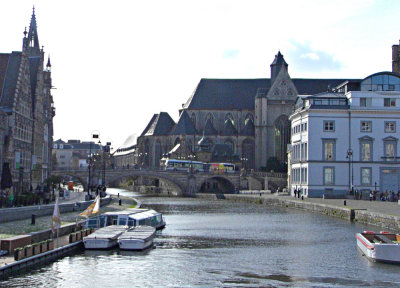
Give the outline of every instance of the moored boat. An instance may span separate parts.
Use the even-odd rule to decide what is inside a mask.
[[[382,232],[364,231],[364,232],[356,234],[357,244],[358,247],[367,258],[373,261],[400,264],[400,235],[398,234],[387,232]]]
[[[137,226],[126,231],[118,238],[118,242],[120,249],[125,250],[143,250],[153,245],[153,240],[155,236],[156,232],[156,228],[149,226]]]
[[[92,217],[87,220],[85,224],[86,228],[93,228],[95,229],[112,225],[126,225],[130,227],[143,226],[143,225],[155,227],[157,230],[165,227],[166,223],[161,213],[154,210],[141,208],[132,208],[121,211],[106,212],[98,216]]]
[[[111,225],[97,230],[91,234],[83,238],[83,242],[86,249],[108,249],[113,247],[118,244],[118,237],[124,233],[128,228],[127,226]]]

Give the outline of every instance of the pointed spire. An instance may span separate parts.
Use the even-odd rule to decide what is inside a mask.
[[[37,24],[36,22],[35,9],[33,5],[33,11],[30,24],[28,36],[29,41],[29,45],[30,47],[34,47],[38,51],[40,51],[39,40],[38,41]]]
[[[46,65],[46,69],[49,73],[51,70],[51,66],[50,57],[50,53],[48,56],[48,60]]]
[[[271,68],[271,82],[273,82],[278,74],[280,70],[283,65],[288,69],[288,65],[284,59],[283,55],[281,53],[279,49],[277,56],[276,54],[274,60],[270,66]]]

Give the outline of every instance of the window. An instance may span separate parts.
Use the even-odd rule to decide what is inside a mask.
[[[392,121],[386,121],[385,124],[385,132],[388,133],[392,133],[396,132],[396,122]]]
[[[370,121],[361,121],[361,132],[372,132],[372,122]]]
[[[366,107],[367,106],[366,103],[366,98],[360,98],[360,107]]]
[[[396,99],[394,98],[384,98],[384,107],[396,107]]]
[[[390,91],[394,91],[395,89],[395,85],[391,84],[388,84],[388,90]]]
[[[372,181],[371,176],[371,168],[361,168],[361,185],[370,186]]]
[[[333,185],[334,183],[334,167],[324,167],[324,185]]]
[[[323,140],[323,160],[328,161],[334,161],[335,159],[335,140],[327,139],[329,140]]]
[[[396,142],[394,141],[386,141],[384,142],[385,158],[390,160],[394,160],[394,157],[396,157]]]
[[[361,161],[372,161],[372,141],[363,141],[360,143],[361,149]]]
[[[324,131],[327,132],[334,132],[335,128],[335,121],[324,121]]]

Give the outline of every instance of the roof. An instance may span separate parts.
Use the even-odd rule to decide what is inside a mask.
[[[170,133],[170,135],[193,135],[197,134],[197,132],[193,124],[191,119],[189,118],[188,113],[184,110],[181,114],[181,115],[178,122]]]
[[[164,112],[160,112],[160,114],[156,114],[152,117],[151,121],[148,125],[145,130],[144,136],[168,135],[169,133],[175,125],[175,123],[168,113]]]
[[[255,98],[258,92],[258,97],[263,97],[271,87],[271,79],[267,78],[263,79],[201,79],[194,93],[183,106],[183,109],[225,110],[254,110],[255,106]],[[298,79],[291,79],[300,95],[311,95],[327,91],[329,86],[332,88],[350,79]]]
[[[15,91],[19,74],[19,70],[22,56],[22,52],[12,52],[9,56],[8,62],[4,78],[3,85],[0,97],[0,106],[12,108],[13,107]]]
[[[270,79],[201,79],[193,95],[182,108],[187,109],[230,110],[242,109],[254,110],[254,98],[256,95],[258,88],[270,88]]]

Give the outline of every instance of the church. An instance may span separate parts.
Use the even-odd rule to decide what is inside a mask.
[[[51,90],[52,86],[50,57],[45,65],[45,51],[40,46],[35,11],[33,7],[29,30],[23,31],[22,51],[14,51],[10,53],[0,53],[0,155],[1,183],[2,189],[11,188],[16,194],[33,189],[42,184],[50,174],[51,164],[51,154],[53,134],[53,119],[55,111]]]
[[[193,159],[210,162],[234,162],[247,169],[264,170],[271,170],[269,163],[272,159],[285,171],[287,163],[287,146],[290,142],[290,123],[288,118],[292,113],[297,97],[303,95],[312,95],[330,90],[349,79],[306,79],[290,78],[288,66],[282,54],[278,52],[270,66],[270,78],[250,79],[201,79],[194,92],[179,111],[180,117],[176,124],[166,111],[154,115],[138,139],[135,151],[137,158],[137,164],[151,168],[159,167],[161,158]],[[208,152],[208,158],[198,159],[202,152]]]

